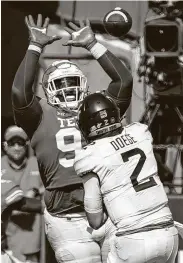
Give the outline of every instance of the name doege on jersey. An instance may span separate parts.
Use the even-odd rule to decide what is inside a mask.
[[[135,141],[133,137],[129,134],[125,134],[127,135],[122,135],[118,137],[114,140],[110,142],[113,147],[116,151],[127,146],[131,145],[137,142],[138,141]]]

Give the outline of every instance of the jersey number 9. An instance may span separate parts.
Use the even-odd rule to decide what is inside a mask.
[[[59,159],[60,164],[65,168],[72,167],[74,163],[75,153],[76,151],[81,149],[82,147],[81,139],[81,135],[80,131],[75,128],[76,127],[72,127],[70,128],[62,129],[56,134],[56,138],[57,148],[62,152],[64,156],[63,157]]]

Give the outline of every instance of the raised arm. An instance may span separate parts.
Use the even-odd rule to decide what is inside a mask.
[[[28,135],[30,139],[37,128],[42,116],[42,109],[37,98],[36,99],[35,92],[33,86],[34,81],[37,70],[38,63],[40,55],[44,46],[50,44],[56,40],[60,39],[60,37],[53,36],[47,36],[47,29],[49,22],[49,18],[44,19],[46,20],[42,24],[42,15],[38,14],[37,23],[35,24],[34,20],[31,15],[25,18],[26,25],[29,31],[30,41],[27,52],[16,73],[12,89],[12,102],[14,114],[15,119],[16,123],[24,129]]]
[[[73,38],[63,45],[70,45],[79,47],[83,47],[90,51],[91,53],[111,79],[112,80],[107,89],[106,94],[113,98],[119,106],[121,111],[121,115],[123,115],[127,109],[129,105],[131,100],[132,90],[133,81],[132,76],[129,70],[124,63],[102,45],[102,44],[98,43],[92,30],[90,26],[89,20],[86,20],[86,25],[84,25],[84,22],[80,21],[80,28],[71,22],[69,23],[69,27],[65,27],[65,29],[71,36]]]

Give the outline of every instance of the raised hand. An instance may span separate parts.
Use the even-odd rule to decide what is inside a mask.
[[[87,18],[85,22],[85,24],[83,21],[79,21],[80,25],[80,27],[79,27],[75,24],[71,22],[69,22],[68,27],[63,28],[71,35],[71,38],[73,38],[62,45],[64,46],[70,46],[68,45],[79,47],[83,47],[87,49],[91,49],[92,46],[96,43],[97,43],[95,36],[92,30],[90,24],[90,22]]]
[[[57,40],[59,40],[62,38],[59,36],[48,36],[47,34],[47,30],[49,23],[49,18],[46,18],[43,23],[42,20],[42,15],[40,14],[38,14],[37,21],[37,23],[35,23],[33,18],[32,15],[26,16],[25,18],[25,22],[27,27],[29,31],[29,35],[31,43],[35,44],[41,47],[43,47],[47,45],[52,43]]]

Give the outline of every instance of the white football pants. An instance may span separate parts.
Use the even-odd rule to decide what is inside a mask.
[[[160,229],[144,232],[123,236],[115,236],[111,241],[111,249],[108,256],[107,262],[110,263],[174,263],[177,254],[178,248],[178,231],[175,227]]]
[[[101,254],[100,247],[98,243],[93,240],[91,232],[94,230],[89,227],[85,213],[65,214],[64,217],[55,217],[49,214],[45,208],[44,216],[45,222],[45,230],[49,241],[51,246],[55,253],[55,256],[58,263],[68,262],[71,263],[101,263]]]

